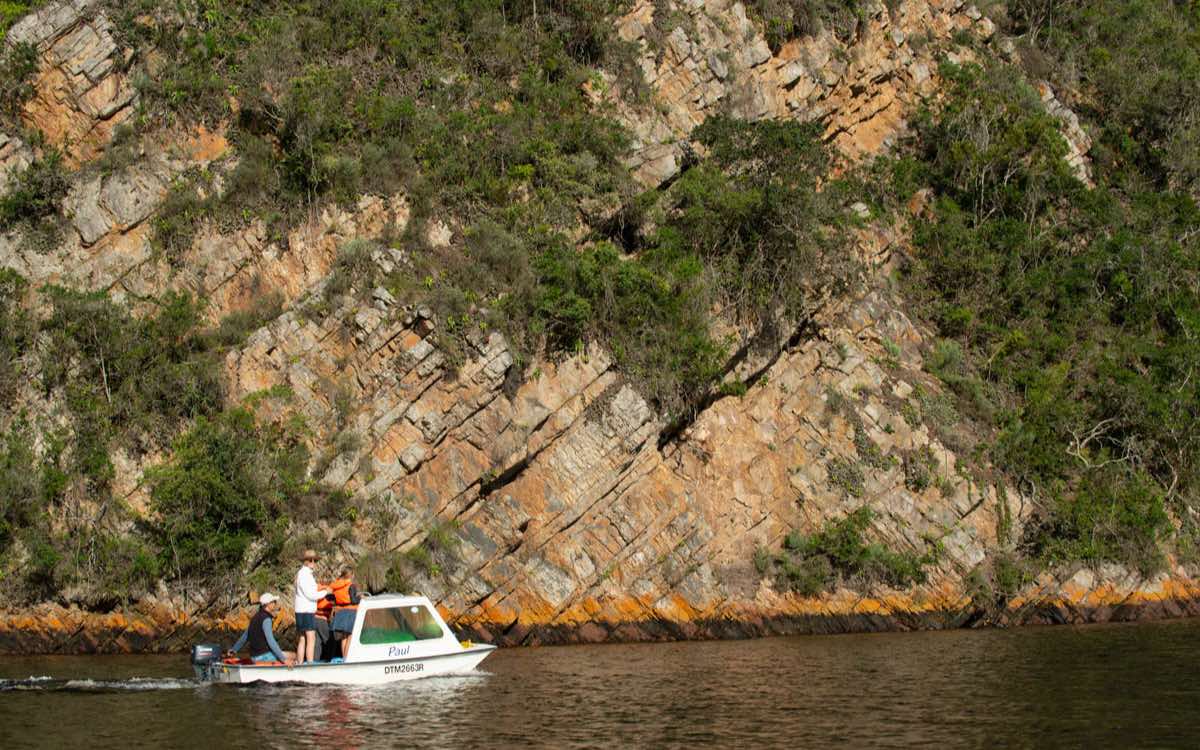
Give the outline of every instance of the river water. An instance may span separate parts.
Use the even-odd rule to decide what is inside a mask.
[[[351,750],[362,747],[733,747],[1200,747],[1200,679],[1197,660],[1200,621],[1131,625],[776,638],[742,641],[509,649],[494,653],[475,675],[425,679],[378,688],[279,686],[200,686],[191,681],[186,656],[0,657],[0,748],[276,747]]]

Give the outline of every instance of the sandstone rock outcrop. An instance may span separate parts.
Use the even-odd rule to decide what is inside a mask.
[[[42,59],[34,81],[36,94],[23,108],[22,117],[27,126],[41,131],[49,143],[61,147],[71,162],[78,164],[95,158],[112,138],[115,129],[131,115],[136,93],[125,69],[129,53],[120,49],[114,40],[111,22],[96,0],[73,0],[48,4],[13,25],[7,36],[8,44],[29,44],[38,49]]]
[[[634,109],[611,96],[619,118],[632,129],[635,139],[631,166],[644,182],[656,186],[679,171],[688,134],[709,115],[725,112],[745,119],[792,118],[823,121],[828,139],[850,158],[880,152],[903,130],[908,115],[922,99],[935,91],[939,50],[959,31],[987,40],[995,33],[994,24],[961,0],[906,0],[886,6],[881,2],[866,5],[854,39],[841,40],[830,30],[788,42],[773,54],[759,28],[748,18],[743,3],[726,0],[670,0],[666,3],[640,0],[618,22],[619,35],[640,48],[639,66],[652,92],[650,105]]]
[[[1090,159],[1086,156],[1092,145],[1091,137],[1082,129],[1077,115],[1062,103],[1056,96],[1049,84],[1045,82],[1038,82],[1037,89],[1047,113],[1059,119],[1062,124],[1061,130],[1068,147],[1068,151],[1065,158],[1077,178],[1087,186],[1093,186],[1090,171]]]
[[[902,549],[919,549],[936,539],[946,556],[927,588],[895,594],[894,611],[954,612],[961,603],[960,578],[996,543],[997,489],[956,474],[956,455],[921,426],[899,415],[918,386],[938,388],[919,368],[919,333],[884,293],[874,293],[825,320],[824,336],[779,354],[744,397],[720,399],[677,439],[663,440],[666,424],[619,375],[601,350],[542,366],[530,380],[509,393],[504,386],[513,359],[500,335],[478,340],[476,351],[455,377],[447,377],[443,356],[432,343],[433,321],[395,307],[384,290],[358,290],[322,320],[311,320],[300,310],[287,313],[229,357],[230,380],[239,396],[286,386],[307,423],[323,431],[318,443],[352,446],[325,462],[324,482],[378,498],[396,519],[378,545],[401,550],[418,543],[435,523],[459,525],[458,561],[448,574],[420,581],[460,626],[520,641],[583,628],[594,636],[651,637],[665,626],[678,635],[703,635],[687,623],[740,621],[748,611],[771,617],[843,615],[856,597],[843,593],[815,602],[782,596],[763,583],[753,566],[755,547],[777,545],[787,530],[836,518],[867,501],[882,511],[875,532]],[[910,491],[898,456],[923,448],[936,455],[941,481]],[[865,484],[849,493],[831,477],[838,461],[865,467]],[[376,259],[387,264],[404,263],[402,254],[395,250]],[[903,350],[902,360],[890,359],[883,342]],[[340,413],[333,395],[341,388],[349,393]],[[356,441],[335,440],[338,431],[353,431]]]

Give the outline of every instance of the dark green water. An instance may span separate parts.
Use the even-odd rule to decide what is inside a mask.
[[[383,747],[822,747],[1200,747],[1200,621],[1140,625],[763,639],[754,641],[564,647],[499,651],[487,660],[478,676],[427,679],[380,688],[195,686],[185,657],[37,657],[0,659],[0,748],[319,747],[334,750]]]

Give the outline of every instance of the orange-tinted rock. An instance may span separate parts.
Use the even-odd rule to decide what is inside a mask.
[[[22,116],[27,126],[42,132],[49,143],[61,147],[71,163],[78,164],[95,158],[111,140],[116,127],[130,116],[135,98],[135,91],[124,70],[125,56],[115,42],[107,15],[95,0],[61,0],[46,5],[13,25],[8,34],[9,43],[28,43],[36,47],[41,55],[40,67],[34,79],[35,96],[24,105]]]
[[[826,127],[826,138],[852,159],[878,153],[891,144],[904,129],[910,112],[937,89],[936,71],[944,48],[954,47],[953,34],[964,31],[986,40],[995,30],[990,20],[971,12],[959,0],[912,0],[871,6],[865,12],[854,39],[847,44],[829,30],[789,41],[772,55],[758,26],[747,17],[743,4],[722,0],[694,3],[677,0],[638,0],[618,22],[618,35],[640,47],[639,65],[653,92],[653,103],[639,108],[620,101],[616,81],[609,81],[607,102],[635,134],[635,148],[629,164],[644,183],[655,186],[672,177],[682,165],[683,147],[689,133],[710,115],[726,112],[748,119],[820,120]],[[650,41],[656,10],[664,17],[684,18],[661,43]],[[605,98],[596,88],[588,89],[595,99]]]

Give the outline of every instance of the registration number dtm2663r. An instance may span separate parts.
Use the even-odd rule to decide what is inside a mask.
[[[385,666],[384,671],[385,675],[420,672],[423,671],[424,666],[423,663],[404,663],[406,664],[391,665]]]

